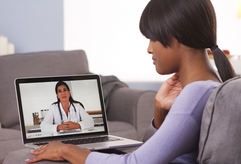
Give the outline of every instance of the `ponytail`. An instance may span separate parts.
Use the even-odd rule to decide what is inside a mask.
[[[216,67],[217,67],[219,75],[220,75],[222,81],[225,82],[227,80],[232,78],[236,76],[236,74],[232,66],[227,57],[223,52],[224,51],[221,51],[217,45],[213,47],[212,46],[211,50],[213,54],[214,59]]]
[[[142,34],[153,41],[159,41],[164,47],[171,46],[172,38],[173,37],[178,40],[182,44],[192,48],[199,49],[204,49],[212,47],[211,49],[213,53],[214,58],[220,77],[223,82],[231,78],[236,76],[234,71],[228,59],[224,53],[216,46],[217,43],[216,38],[216,16],[214,8],[210,0],[151,0],[146,7],[142,13],[139,26]]]

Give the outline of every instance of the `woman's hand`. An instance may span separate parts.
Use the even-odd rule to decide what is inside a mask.
[[[26,160],[26,162],[30,163],[39,161],[44,159],[58,161],[62,161],[66,160],[62,157],[62,153],[64,149],[64,148],[66,145],[61,142],[50,142],[49,144],[40,146],[40,148],[36,149],[31,151],[32,154],[37,155],[33,158],[29,159]]]
[[[163,122],[167,114],[171,107],[173,102],[178,95],[179,95],[182,90],[181,82],[177,73],[175,73],[175,74],[164,82],[157,93],[155,97],[155,101],[154,118],[154,122],[155,128],[159,128]]]
[[[66,144],[61,143],[63,142],[50,142],[49,144],[41,146],[39,149],[33,150],[30,152],[35,155],[37,155],[36,156],[30,159],[27,159],[26,162],[31,163],[36,162],[41,160],[45,160],[62,161],[66,160],[72,163],[73,164],[75,163],[84,164],[86,159],[90,152],[86,149],[83,149],[74,145]]]
[[[79,129],[81,129],[80,125],[77,123],[71,122],[73,121],[70,121],[66,122],[62,124],[57,126],[57,131],[64,130]]]
[[[180,81],[179,77],[177,73],[175,73],[175,74],[164,82],[157,93],[155,97],[155,105],[159,108],[167,110],[170,110],[171,107],[173,102],[178,95],[179,95],[182,90],[181,82]]]

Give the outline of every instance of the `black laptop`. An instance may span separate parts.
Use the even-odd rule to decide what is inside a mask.
[[[92,74],[90,75],[81,75],[67,76],[49,77],[17,78],[15,81],[16,94],[19,112],[19,116],[21,128],[22,140],[25,146],[33,148],[37,148],[41,145],[46,144],[51,141],[61,141],[64,143],[71,143],[83,148],[87,148],[93,150],[97,150],[110,149],[122,147],[138,146],[142,144],[142,142],[111,135],[109,135],[106,113],[103,96],[101,81],[99,75]],[[82,103],[86,112],[93,120],[94,124],[92,127],[85,129],[63,130],[56,132],[45,132],[41,129],[41,125],[50,110],[50,105],[57,101],[55,90],[55,85],[60,81],[62,81],[69,85],[71,95],[73,99]]]

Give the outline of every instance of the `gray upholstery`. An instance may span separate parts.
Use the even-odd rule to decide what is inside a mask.
[[[120,88],[115,91],[111,97],[110,101],[111,103],[109,106],[110,109],[116,109],[114,110],[108,110],[107,115],[108,120],[111,121],[123,121],[128,123],[134,126],[137,131],[137,137],[132,139],[142,140],[143,136],[143,135],[149,126],[154,115],[154,98],[156,93],[151,91],[146,91],[134,89],[126,88]],[[128,132],[125,133],[128,134]]]
[[[241,103],[240,99],[241,95],[241,77],[237,77],[227,81],[215,90],[210,97],[205,107],[203,114],[201,129],[200,139],[199,146],[199,154],[198,161],[203,164],[217,164],[221,163],[228,164],[241,163],[241,145],[240,147],[241,139],[241,128],[240,124],[241,112]]]
[[[0,127],[0,164],[2,162],[8,153],[15,151],[13,154],[19,153],[17,150],[25,148],[21,142],[19,127],[19,123],[14,85],[14,80],[18,77],[48,76],[65,75],[90,74],[87,58],[85,52],[81,50],[74,51],[64,51],[42,52],[23,54],[19,54],[0,56],[0,105],[0,121],[2,129]],[[153,116],[154,103],[154,99],[156,92],[152,91],[132,89],[127,87],[126,84],[120,81],[115,76],[100,76],[103,83],[103,90],[105,97],[107,109],[107,116],[110,133],[111,134],[134,139],[142,140],[143,135],[148,127]]]
[[[0,112],[0,121],[3,128],[9,128],[17,124],[18,124],[18,114],[16,108],[17,108],[16,103],[14,85],[14,80],[18,77],[48,76],[61,75],[78,74],[82,74],[89,73],[88,65],[86,56],[84,51],[72,51],[68,52],[62,51],[57,52],[44,52],[28,54],[17,54],[11,55],[1,56],[0,61],[0,94],[1,109]],[[6,109],[10,114],[5,115]]]
[[[14,151],[9,154],[6,159],[3,163],[4,164],[26,164],[25,160],[31,158],[35,156],[30,153],[30,150],[32,149],[26,148],[25,149],[17,150],[19,151]],[[46,160],[38,162],[38,164],[70,164],[69,162],[65,161],[49,161]]]
[[[22,143],[21,139],[21,135],[19,131],[20,130],[6,129],[2,128],[4,129],[0,129],[0,162],[1,164],[3,160],[8,154],[8,153],[14,150],[19,150],[25,148],[23,144]]]

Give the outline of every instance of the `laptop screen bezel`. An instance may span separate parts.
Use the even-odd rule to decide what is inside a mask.
[[[64,76],[44,77],[17,78],[15,81],[15,87],[17,102],[18,106],[19,118],[21,130],[23,141],[24,144],[38,142],[56,141],[58,140],[71,139],[79,137],[86,137],[104,135],[109,135],[108,128],[106,114],[106,110],[105,108],[103,92],[101,82],[100,76],[96,74],[89,74],[87,75],[77,75],[67,76],[69,75]],[[104,131],[100,132],[82,133],[68,135],[60,136],[54,136],[38,138],[27,138],[26,133],[24,118],[23,112],[23,108],[21,99],[20,86],[21,84],[34,83],[48,82],[69,81],[73,81],[75,80],[95,80],[97,81],[99,97],[100,99],[100,104],[103,117]]]

